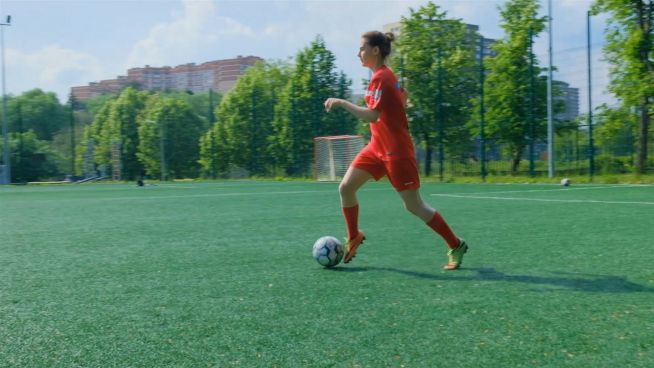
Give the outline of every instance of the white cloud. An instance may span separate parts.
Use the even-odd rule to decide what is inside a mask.
[[[126,63],[126,68],[149,64],[154,66],[173,65],[190,62],[204,53],[207,47],[214,47],[227,37],[251,36],[254,32],[251,28],[227,17],[219,16],[214,2],[185,0],[182,2],[183,8],[181,12],[173,13],[173,20],[168,22],[156,24],[145,38],[137,42],[132,49]]]
[[[69,86],[86,85],[89,81],[101,79],[105,74],[104,69],[96,58],[88,54],[70,49],[63,48],[57,45],[50,45],[33,52],[27,52],[11,48],[6,50],[6,67],[7,87],[16,94],[35,88],[40,88],[46,91],[54,91],[62,101],[66,100],[70,91]]]

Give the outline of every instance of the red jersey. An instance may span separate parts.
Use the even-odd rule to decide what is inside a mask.
[[[381,160],[387,161],[399,158],[407,158],[415,156],[414,146],[408,128],[408,122],[404,106],[404,98],[402,89],[392,71],[387,66],[383,65],[374,72],[365,95],[365,101],[368,107],[380,112],[378,119],[370,124],[372,138],[367,148],[372,150]]]

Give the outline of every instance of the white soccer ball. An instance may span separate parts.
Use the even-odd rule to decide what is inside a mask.
[[[313,251],[312,253],[315,260],[321,265],[325,267],[332,267],[338,264],[344,256],[344,249],[339,240],[331,236],[323,236],[316,241],[313,246]]]
[[[571,184],[571,180],[568,178],[563,178],[561,181],[561,185],[565,186],[569,186]]]

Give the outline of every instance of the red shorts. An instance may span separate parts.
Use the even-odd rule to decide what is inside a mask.
[[[416,161],[414,157],[402,158],[386,161],[382,160],[373,152],[366,147],[355,158],[351,165],[356,168],[361,169],[371,174],[375,180],[379,180],[385,176],[388,176],[389,180],[397,192],[399,192],[410,189],[413,190],[420,188],[420,183],[419,174]]]

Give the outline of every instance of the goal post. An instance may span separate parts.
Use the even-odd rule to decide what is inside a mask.
[[[314,138],[314,152],[315,176],[318,181],[335,181],[341,179],[345,174],[349,166],[359,152],[363,149],[364,143],[362,136],[354,135],[342,135],[340,136],[327,136]]]

